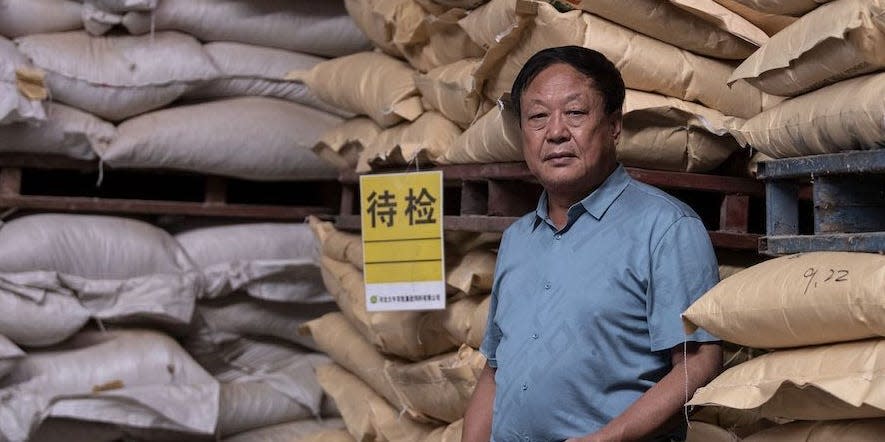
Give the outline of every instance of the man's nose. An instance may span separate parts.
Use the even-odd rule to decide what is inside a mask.
[[[558,144],[568,141],[571,137],[570,130],[565,120],[565,115],[560,112],[555,112],[551,114],[547,127],[546,139],[549,143]]]

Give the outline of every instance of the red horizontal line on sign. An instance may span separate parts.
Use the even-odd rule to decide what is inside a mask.
[[[413,241],[424,240],[434,240],[441,239],[441,237],[421,237],[419,238],[403,238],[399,239],[379,240],[364,240],[363,243],[372,243],[393,242]]]
[[[421,262],[441,262],[441,259],[426,259],[422,260],[414,260],[392,261],[383,261],[365,262],[365,265],[380,264],[386,264],[407,263],[412,262],[416,263]]]

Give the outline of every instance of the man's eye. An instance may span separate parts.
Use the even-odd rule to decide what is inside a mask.
[[[578,116],[586,115],[587,113],[587,111],[581,110],[572,110],[567,112],[569,115]]]
[[[548,115],[543,113],[539,113],[537,114],[533,114],[529,115],[529,119],[534,120],[542,119],[546,117]]]

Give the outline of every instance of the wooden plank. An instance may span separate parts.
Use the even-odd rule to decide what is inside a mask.
[[[236,217],[261,219],[300,220],[311,214],[333,214],[333,209],[327,207],[311,206],[277,206],[230,204],[208,204],[197,202],[182,202],[92,198],[88,197],[19,196],[0,196],[0,207],[11,207],[23,209],[32,209],[71,212],[123,213],[181,215],[217,217]]]
[[[760,239],[759,252],[771,255],[780,255],[819,251],[839,251],[885,253],[885,232],[868,232],[866,233],[828,234],[820,235],[801,235],[767,236]]]
[[[536,209],[538,200],[542,190],[539,184],[522,181],[504,181],[494,180],[489,182],[488,210],[487,214],[494,216],[521,216]]]
[[[817,177],[830,175],[878,173],[885,173],[885,150],[879,149],[854,151],[773,160],[760,162],[757,175],[758,179]]]
[[[0,195],[7,196],[15,196],[20,194],[21,186],[21,168],[5,167],[0,170]]]
[[[720,211],[720,231],[730,232],[745,233],[748,231],[749,221],[749,196],[729,194],[724,196]]]
[[[885,231],[885,176],[867,175],[853,175],[849,176],[825,176],[817,178],[813,186],[814,208],[814,220],[815,234],[832,233],[848,233]]]
[[[798,189],[796,184],[789,180],[771,180],[766,183],[766,233],[770,236],[795,235],[799,233],[798,197]]]
[[[339,209],[339,214],[344,215],[348,215],[353,214],[355,210],[354,203],[356,188],[355,184],[346,183],[341,185],[341,197]]]
[[[742,250],[757,250],[759,241],[761,235],[745,233],[714,231],[707,231],[715,248],[722,248]]]

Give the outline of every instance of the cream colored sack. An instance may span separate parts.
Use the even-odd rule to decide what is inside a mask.
[[[481,372],[486,362],[485,357],[477,351],[464,345],[458,352],[439,356],[412,364],[401,364],[388,361],[385,365],[384,371],[398,397],[409,408],[445,422],[454,422],[463,417]]]
[[[435,311],[428,314],[427,322],[431,324],[439,324],[451,337],[452,341],[458,344],[465,344],[473,348],[479,348],[483,339],[489,311],[490,296],[472,296],[449,302],[446,310]]]
[[[53,34],[31,35],[17,40],[19,50],[32,59],[35,65],[46,71],[46,82],[54,99],[94,114],[111,121],[117,121],[166,105],[179,98],[197,82],[218,78],[219,72],[198,41],[190,36],[175,32],[159,32],[150,36],[136,37],[132,36],[92,37],[84,32],[68,32]]]
[[[223,439],[224,442],[304,442],[315,440],[326,442],[349,442],[353,440],[345,430],[338,429],[345,427],[342,419],[326,419],[318,420],[309,418],[265,427],[237,434]],[[323,434],[326,438],[321,439],[311,439],[317,435]]]
[[[346,171],[354,170],[358,162],[360,153],[368,146],[383,129],[369,118],[357,117],[348,120],[326,131],[312,149],[319,157],[336,166],[339,170]]]
[[[324,58],[285,50],[228,42],[216,42],[203,45],[204,50],[219,70],[219,77],[201,84],[185,94],[185,98],[201,100],[242,96],[263,96],[280,98],[346,117],[352,117],[352,114],[328,105],[321,100],[302,82],[283,80],[287,73],[294,70],[308,70],[326,59]]]
[[[762,111],[762,93],[747,84],[736,83],[730,87],[725,84],[734,67],[728,63],[696,55],[589,14],[578,11],[560,13],[551,5],[544,3],[530,3],[518,0],[517,6],[526,10],[526,17],[534,16],[533,22],[526,22],[506,34],[497,45],[490,48],[477,75],[482,77],[485,72],[492,73],[484,91],[487,97],[495,99],[510,91],[514,79],[525,62],[540,49],[566,45],[578,45],[594,49],[602,53],[619,68],[627,87],[648,92],[654,92],[688,101],[696,101],[725,114],[748,118]],[[519,24],[526,19],[518,19]],[[500,69],[493,69],[500,64]]]
[[[741,17],[710,0],[671,0],[667,1],[651,0],[580,0],[567,2],[563,1],[552,2],[558,6],[575,4],[574,8],[584,10],[648,36],[698,54],[717,58],[743,60],[769,39],[764,32]],[[714,17],[722,28],[682,8],[704,8],[707,13],[714,12],[719,13]]]
[[[231,41],[312,54],[327,57],[337,57],[368,49],[370,44],[348,15],[341,1],[240,0],[161,0],[153,12],[129,12],[123,18],[122,23],[130,33],[141,35],[157,30],[180,30],[207,42],[216,41]]]
[[[352,0],[344,0],[345,7],[357,26],[374,45],[386,53],[394,57],[403,58],[403,54],[394,42],[399,22],[409,22],[416,23],[423,16],[424,12],[418,4],[411,0],[376,0],[372,1]]]
[[[357,442],[345,428],[340,430],[324,430],[310,434],[298,439],[298,442]],[[249,442],[245,440],[242,442]],[[343,426],[343,419],[342,421],[341,420]]]
[[[424,440],[434,428],[430,425],[418,423],[400,415],[394,408],[357,377],[335,364],[317,368],[317,377],[324,390],[333,397],[341,410],[342,417],[351,435],[359,441],[400,441],[404,442]]]
[[[743,62],[733,73],[729,79],[729,83],[742,79],[770,94],[788,96],[796,96],[848,78],[880,70],[885,66],[885,8],[885,0],[842,0],[826,4],[806,15],[788,28],[771,38],[769,42]]]
[[[446,288],[456,294],[473,295],[489,293],[492,286],[497,254],[487,249],[476,249],[468,252],[464,255],[449,254],[446,258]]]
[[[744,439],[745,442],[789,442],[793,441],[816,442],[848,441],[853,442],[880,442],[885,434],[885,419],[866,419],[835,421],[805,422],[793,422],[756,433]]]
[[[756,413],[752,411],[741,410],[729,408],[715,407],[699,407],[691,416],[691,425],[697,422],[706,423],[722,429],[725,429],[737,436],[739,439],[766,429],[776,426],[775,422],[761,417]]]
[[[311,150],[321,134],[341,121],[339,117],[282,99],[259,97],[242,97],[225,100],[170,108],[143,115],[126,121],[118,127],[117,137],[107,150],[97,152],[105,163],[116,168],[171,169],[257,180],[310,180],[334,178],[338,175],[334,167],[317,156]]]
[[[455,141],[462,132],[460,128],[437,112],[429,111],[423,114],[415,121],[411,123],[405,123],[389,128],[377,136],[370,145],[362,153],[356,169],[358,173],[369,172],[373,167],[386,166],[403,166],[415,162],[419,167],[423,164],[427,165],[446,153],[453,145]]]
[[[415,81],[422,98],[425,108],[436,110],[463,129],[468,128],[476,118],[482,100],[475,81],[473,73],[482,61],[477,58],[468,58],[454,63],[438,67],[425,74],[416,75]]]
[[[863,341],[779,351],[760,356],[726,371],[706,386],[697,390],[689,405],[719,406],[754,411],[763,417],[805,420],[825,420],[885,417],[885,340],[876,339]]]
[[[749,7],[762,12],[774,14],[790,15],[799,17],[832,0],[733,0]]]
[[[449,150],[437,159],[437,163],[442,164],[486,163],[520,161],[524,160],[521,141],[521,134],[518,121],[509,106],[502,109],[503,105],[499,104],[490,110],[462,133],[452,144]]]
[[[685,311],[683,317],[690,329],[698,326],[724,340],[755,348],[772,348],[795,347],[853,340],[885,335],[885,257],[879,254],[843,252],[814,252],[776,258],[756,265],[719,283]]]
[[[30,154],[43,154],[60,155],[76,159],[91,160],[96,158],[95,151],[105,149],[115,135],[115,126],[94,116],[59,103],[50,102],[45,104],[46,112],[46,120],[38,123],[18,122],[0,126],[0,152],[12,152]]]
[[[773,36],[797,20],[795,17],[785,15],[766,13],[752,8],[738,2],[738,0],[714,0],[715,2],[736,13],[756,26],[770,36]]]
[[[310,70],[292,71],[286,77],[291,80],[302,81],[322,100],[328,104],[355,114],[367,115],[384,127],[389,127],[404,120],[413,121],[419,117],[423,110],[414,81],[414,70],[404,63],[382,53],[370,52],[363,52],[322,62]]]
[[[484,50],[473,41],[458,24],[458,20],[464,16],[465,12],[460,10],[450,10],[439,15],[425,13],[418,22],[399,24],[395,38],[395,43],[411,65],[421,72],[427,72],[438,67],[447,65],[464,59],[480,57],[484,56]]]
[[[443,427],[439,427],[431,432],[422,442],[461,442],[464,423],[462,419]]]
[[[741,144],[752,147],[773,158],[780,158],[840,152],[845,150],[870,149],[885,144],[885,88],[885,73],[876,73],[843,81],[786,101],[748,120],[732,133]]]
[[[416,361],[451,350],[456,346],[441,328],[425,320],[427,313],[421,312],[376,312],[370,313],[366,311],[363,275],[357,268],[350,264],[323,257],[321,261],[324,281],[329,292],[335,299],[345,316],[363,335],[383,353],[395,355],[409,360]]]
[[[81,29],[83,25],[81,18],[82,3],[74,0],[3,0],[2,5],[2,14],[0,14],[0,35],[10,38],[14,38],[27,35],[67,31]]]
[[[337,230],[331,222],[325,222],[321,221],[315,217],[311,216],[307,218],[310,227],[320,244],[322,255],[336,261],[349,263],[361,270],[363,266],[363,256],[362,241],[360,235]]]
[[[731,432],[726,429],[717,426],[702,422],[694,421],[690,421],[688,425],[687,433],[685,441],[688,442],[739,442],[742,440]]]

